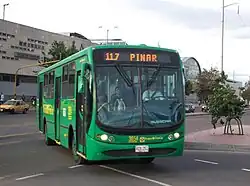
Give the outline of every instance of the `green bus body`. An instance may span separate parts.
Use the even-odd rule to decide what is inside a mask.
[[[178,53],[174,50],[166,49],[155,47],[150,47],[143,45],[133,46],[129,45],[123,46],[111,46],[107,45],[89,47],[51,66],[41,71],[38,75],[37,121],[37,126],[41,132],[45,135],[45,141],[47,145],[52,145],[57,144],[71,150],[76,164],[90,161],[120,159],[136,159],[145,160],[150,163],[156,157],[179,156],[183,155],[184,143],[184,125],[185,121],[183,77],[183,66]],[[146,68],[150,69],[150,65],[156,65],[153,52],[160,52],[164,61],[164,52],[168,52],[169,55],[173,54],[177,56],[177,63],[176,68],[178,68],[174,74],[180,74],[172,77],[177,77],[175,89],[178,89],[178,103],[180,107],[174,113],[171,118],[179,124],[167,124],[160,125],[168,120],[150,121],[147,126],[140,121],[134,123],[134,128],[124,127],[121,121],[120,126],[116,128],[115,121],[111,128],[98,120],[97,116],[100,112],[97,107],[97,93],[100,92],[97,87],[97,78],[96,74],[97,70],[108,69],[104,77],[111,77],[112,74],[106,75],[115,71],[115,67],[109,69],[104,66],[119,63],[119,65],[125,64],[124,60],[135,58],[139,62],[130,62],[131,65],[138,65],[130,71],[141,73],[140,69]],[[95,57],[94,52],[96,51],[111,51],[110,55],[102,56],[108,61],[99,61],[102,57],[101,52]],[[163,111],[167,111],[173,102],[163,102],[167,106],[161,107]],[[128,51],[137,50],[141,51],[141,56],[131,55]],[[125,115],[114,111],[114,120]],[[131,86],[136,85],[139,91],[142,84],[142,78],[140,82]],[[146,70],[143,75],[133,76],[134,79],[146,76]],[[151,55],[145,56],[142,51],[151,51]],[[119,51],[125,51],[120,54],[121,60],[117,60]],[[141,122],[144,127],[135,126]],[[96,59],[102,67],[96,67],[97,63]],[[140,100],[135,98],[140,106]],[[107,117],[108,111],[103,111]],[[104,83],[108,83],[109,79],[106,79]],[[128,123],[129,118],[123,120]],[[147,118],[147,115],[143,113],[144,117]],[[148,109],[152,107],[145,105]],[[165,116],[163,113],[159,118]],[[129,116],[137,118],[131,114]],[[161,77],[165,78],[164,73]],[[124,69],[130,67],[124,66]],[[167,67],[165,72],[168,73]],[[140,109],[138,106],[138,114]],[[159,127],[163,125],[165,128]],[[117,51],[112,53],[112,50]],[[110,121],[106,120],[107,124]],[[134,148],[137,148],[137,153]]]

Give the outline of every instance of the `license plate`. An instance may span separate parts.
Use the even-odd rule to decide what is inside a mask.
[[[139,146],[135,146],[135,152],[149,152],[149,146],[145,145],[137,145]]]

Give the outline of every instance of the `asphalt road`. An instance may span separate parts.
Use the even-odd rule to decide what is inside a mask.
[[[70,154],[67,150],[57,146],[48,147],[44,144],[42,135],[38,133],[34,121],[35,113],[30,113],[26,115],[0,115],[0,185],[36,186],[53,185],[60,185],[60,186],[72,184],[94,186],[101,185],[106,186],[120,185],[149,186],[154,185],[171,186],[233,186],[237,184],[239,186],[248,186],[250,182],[250,154],[236,153],[186,151],[183,157],[156,159],[153,164],[147,165],[140,165],[130,162],[107,162],[103,165],[98,164],[87,166],[81,166],[75,167]],[[189,117],[187,120],[187,132],[201,129],[211,128],[210,124],[203,124],[208,120],[209,116]],[[244,121],[249,123],[250,115],[245,115]],[[29,135],[16,135],[23,133],[33,133]],[[8,138],[2,137],[8,135]]]
[[[38,185],[36,186],[52,185],[65,186],[71,184],[95,186],[99,185],[108,186],[114,186],[118,185],[122,186],[129,185],[139,186],[143,185],[150,186],[156,185],[169,186],[208,186],[212,185],[217,186],[233,186],[237,184],[239,186],[248,186],[250,182],[250,162],[249,160],[250,154],[237,153],[231,154],[227,153],[190,151],[186,151],[184,157],[172,158],[168,158],[156,159],[153,164],[145,165],[139,165],[132,162],[108,162],[101,164],[97,164],[85,166],[74,166],[70,153],[66,150],[58,146],[50,147],[45,146],[42,138],[39,134],[34,135],[11,138],[7,140],[1,140],[0,149],[0,185],[25,186],[29,186]]]

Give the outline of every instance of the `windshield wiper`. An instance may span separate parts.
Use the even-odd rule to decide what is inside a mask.
[[[158,65],[157,69],[154,71],[150,79],[151,80],[148,80],[147,85],[148,89],[153,83],[154,81],[155,83],[156,78],[158,75],[162,67],[160,66],[162,65]]]
[[[117,64],[116,63],[115,67],[118,72],[123,79],[130,88],[133,84],[132,80],[130,79],[126,73],[127,72],[123,72],[125,71]]]

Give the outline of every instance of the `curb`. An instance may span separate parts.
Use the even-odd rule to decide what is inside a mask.
[[[223,144],[215,144],[209,143],[191,142],[185,142],[185,150],[196,150],[213,151],[236,152],[250,152],[250,146],[246,145],[241,145]]]
[[[199,112],[197,113],[186,113],[186,117],[195,116],[200,116],[207,115],[211,115],[208,113],[203,113]]]

